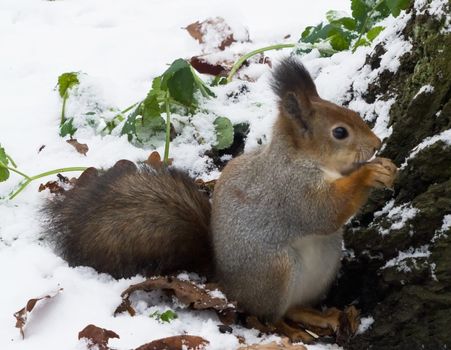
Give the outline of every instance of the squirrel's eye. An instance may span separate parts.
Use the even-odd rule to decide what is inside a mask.
[[[347,129],[343,127],[337,127],[332,130],[332,133],[335,138],[340,140],[344,139],[349,135]]]

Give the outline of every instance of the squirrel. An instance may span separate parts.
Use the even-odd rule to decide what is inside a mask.
[[[236,157],[225,166],[216,184],[211,202],[188,175],[172,167],[152,168],[124,161],[94,179],[75,188],[60,198],[47,203],[45,209],[48,220],[47,235],[54,241],[58,251],[72,266],[87,265],[118,278],[131,276],[140,273],[145,275],[168,274],[181,270],[198,272],[217,280],[229,299],[236,301],[243,310],[266,321],[280,324],[286,318],[299,323],[296,307],[314,304],[324,296],[337,274],[340,264],[343,238],[341,228],[365,203],[372,188],[392,187],[398,168],[388,159],[378,157],[370,160],[381,147],[381,142],[357,113],[320,98],[310,74],[297,59],[290,57],[281,61],[273,72],[272,88],[278,98],[278,115],[274,125],[270,142],[256,151]],[[286,324],[282,327],[289,333],[291,329]]]

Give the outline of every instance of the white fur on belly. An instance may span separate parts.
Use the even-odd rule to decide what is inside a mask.
[[[292,246],[296,253],[298,259],[294,273],[290,301],[289,306],[304,305],[308,305],[317,301],[322,298],[335,278],[339,267],[342,254],[342,235],[341,230],[331,235],[310,235],[303,237],[295,242]]]

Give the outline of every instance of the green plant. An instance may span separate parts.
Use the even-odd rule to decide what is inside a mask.
[[[316,49],[319,51],[322,56],[330,56],[338,52],[352,48],[353,52],[360,46],[369,45],[380,33],[385,27],[374,25],[378,22],[391,14],[396,17],[411,4],[412,0],[351,0],[351,4],[352,16],[333,10],[326,12],[326,21],[314,26],[306,27],[302,33],[298,43],[288,43],[273,45],[255,50],[244,55],[235,62],[227,78],[226,82],[230,82],[237,71],[247,59],[257,54],[271,50],[279,50],[285,48],[295,48],[295,53],[302,55]]]
[[[161,313],[158,311],[156,311],[148,316],[157,320],[161,323],[169,323],[175,319],[179,318],[178,317],[178,316],[175,312],[170,309],[169,309],[162,313]]]
[[[68,72],[61,74],[58,78],[58,82],[57,86],[62,103],[60,122],[60,136],[64,137],[68,136],[72,137],[79,127],[86,126],[93,128],[97,133],[104,134],[111,134],[114,129],[125,119],[124,115],[136,106],[138,102],[121,111],[116,107],[107,105],[96,96],[95,92],[87,79],[87,74],[79,72]],[[78,103],[78,109],[77,113],[72,112],[70,115],[67,111],[67,104],[70,99]]]
[[[144,144],[160,133],[165,132],[165,150],[163,160],[164,163],[168,163],[171,125],[171,113],[174,111],[182,115],[193,115],[199,108],[199,100],[197,94],[205,98],[214,97],[214,94],[198,76],[188,62],[182,59],[176,59],[162,75],[153,79],[152,86],[145,99],[139,103],[133,112],[128,116],[120,134],[127,134],[130,141],[134,140],[139,143]]]
[[[60,96],[63,100],[62,107],[60,123],[60,136],[65,137],[63,136],[69,135],[71,136],[75,133],[76,129],[73,125],[73,118],[66,118],[66,104],[69,97],[69,91],[79,84],[78,73],[76,72],[67,72],[69,73],[64,73],[58,77],[58,89]]]
[[[91,101],[87,112],[84,112],[83,117],[86,125],[93,127],[98,130],[100,125],[101,133],[110,134],[120,125],[120,135],[127,135],[129,141],[142,146],[151,145],[155,138],[164,135],[165,139],[165,147],[163,162],[167,164],[169,157],[169,152],[171,128],[171,114],[176,113],[187,118],[187,122],[195,113],[206,110],[201,109],[202,99],[216,97],[210,88],[206,85],[187,61],[182,59],[176,59],[163,74],[154,78],[151,87],[144,100],[140,101],[121,111],[113,107],[108,107],[109,116],[105,114],[105,109],[99,102]],[[58,79],[58,86],[60,95],[63,100],[60,125],[60,135],[64,137],[68,135],[72,137],[76,131],[79,124],[74,121],[75,117],[66,115],[66,102],[69,98],[80,99],[84,92],[80,82],[80,73],[71,72],[62,74]],[[233,143],[233,127],[231,121],[224,117],[217,117],[214,123],[217,134],[217,143],[213,148],[218,149],[225,149]],[[94,100],[92,96],[88,95],[84,100]]]
[[[23,177],[25,179],[20,182],[16,190],[11,192],[8,196],[9,199],[13,199],[21,192],[34,180],[47,176],[65,172],[76,171],[82,171],[86,170],[86,167],[71,167],[56,169],[48,171],[32,176],[26,174],[17,169],[17,165],[9,155],[5,152],[4,148],[0,146],[0,182],[6,181],[10,176],[10,172],[14,172]]]

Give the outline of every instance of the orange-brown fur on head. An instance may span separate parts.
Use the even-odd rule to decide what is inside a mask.
[[[348,173],[370,158],[381,147],[381,141],[371,130],[356,112],[322,99],[318,95],[316,88],[309,74],[302,65],[294,59],[289,59],[282,62],[275,74],[275,83],[273,87],[280,99],[279,106],[280,114],[276,126],[276,130],[287,137],[303,156],[321,163],[325,170],[342,174]]]

